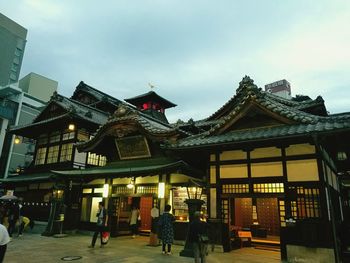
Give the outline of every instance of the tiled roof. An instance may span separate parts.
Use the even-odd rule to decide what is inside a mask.
[[[162,97],[155,92],[153,91],[149,91],[149,92],[130,98],[124,100],[136,106],[138,105],[136,104],[147,102],[147,100],[150,100],[155,102],[160,103],[166,108],[174,107],[177,106],[177,105]]]
[[[212,145],[232,143],[278,138],[301,136],[309,135],[315,133],[319,133],[346,129],[350,131],[350,114],[345,121],[337,121],[331,120],[308,124],[302,124],[284,125],[271,127],[259,128],[247,130],[232,131],[219,135],[208,136],[208,132],[198,135],[188,137],[180,140],[175,144],[171,145],[167,145],[167,148],[190,148],[194,147]]]
[[[220,108],[210,116],[206,120],[213,120],[222,117],[225,113],[232,111],[232,109],[238,106],[246,96],[253,93],[257,96],[262,97],[266,100],[281,104],[281,106],[286,106],[289,108],[293,108],[302,111],[311,107],[316,107],[314,106],[320,105],[324,106],[324,101],[320,95],[314,100],[310,99],[310,100],[299,101],[287,99],[271,93],[264,91],[260,88],[257,87],[249,77],[247,77],[242,80],[238,89],[235,95]]]
[[[274,138],[281,137],[307,135],[311,133],[325,132],[346,129],[350,129],[350,113],[325,116],[314,115],[300,110],[312,106],[312,104],[323,103],[323,99],[319,97],[315,100],[309,100],[300,102],[285,99],[261,90],[255,86],[253,82],[249,77],[245,77],[240,84],[236,95],[218,111],[205,121],[201,121],[201,125],[208,123],[215,124],[211,129],[202,133],[178,140],[176,144],[165,146],[171,148],[182,148],[239,142]],[[246,106],[251,104],[258,105],[258,107],[263,108],[265,112],[269,112],[282,117],[287,121],[277,126],[262,127],[240,130],[231,130],[225,131],[242,112]]]
[[[82,103],[65,97],[60,95],[57,95],[57,99],[56,97],[55,102],[56,103],[68,111],[72,114],[76,115],[83,119],[99,124],[102,124],[106,122],[108,118],[109,114],[100,110]]]
[[[77,118],[88,121],[95,124],[100,125],[104,124],[107,120],[109,115],[106,113],[97,109],[84,104],[74,100],[70,99],[58,94],[55,94],[42,112],[43,113],[45,109],[50,107],[55,104],[67,111],[61,115],[53,117],[48,119],[40,120],[41,114],[36,117],[32,123],[11,127],[11,132],[14,133],[17,131],[32,127],[36,127],[45,124],[54,122],[63,119],[70,117]]]
[[[122,102],[121,101],[113,97],[94,88],[81,81],[77,87],[72,97],[73,98],[76,93],[80,90],[82,90],[86,92],[94,97],[99,101],[107,101],[115,105],[120,105],[118,104]]]
[[[156,136],[170,136],[178,134],[182,132],[182,131],[174,127],[169,124],[163,123],[158,120],[151,117],[125,104],[120,104],[120,105],[116,112],[97,130],[95,136],[88,141],[78,144],[78,148],[83,149],[99,142],[103,137],[105,132],[113,126],[120,124],[124,124],[128,123],[132,125],[136,125],[147,133]]]

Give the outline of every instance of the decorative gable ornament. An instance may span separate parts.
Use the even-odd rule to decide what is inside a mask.
[[[131,110],[130,108],[125,105],[121,104],[120,105],[116,110],[113,115],[112,118],[119,118],[124,117],[130,115],[137,115],[136,111]]]
[[[246,89],[257,89],[257,87],[254,83],[254,80],[250,78],[250,77],[246,75],[239,84],[239,88],[236,91],[237,94],[241,92]]]

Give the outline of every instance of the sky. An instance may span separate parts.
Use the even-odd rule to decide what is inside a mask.
[[[21,72],[21,78],[32,71],[59,82],[58,93],[70,97],[81,80],[97,89],[120,99],[125,99],[150,91],[149,83],[155,86],[154,91],[179,106],[167,110],[167,116],[170,122],[191,119],[198,120],[210,116],[234,95],[242,78],[248,74],[258,87],[284,78],[291,83],[292,95],[303,94],[315,99],[319,95],[323,96],[329,113],[350,112],[350,0],[311,1],[287,0],[242,1],[228,0],[140,0],[136,1],[124,0],[0,0],[0,12],[28,29],[27,42]]]

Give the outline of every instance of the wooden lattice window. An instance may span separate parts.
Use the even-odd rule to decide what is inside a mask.
[[[238,193],[249,193],[249,184],[225,184],[223,185],[222,186],[222,192],[223,194]]]
[[[61,162],[71,161],[72,157],[73,145],[73,143],[68,143],[70,144],[64,144],[61,146],[60,161]]]
[[[319,193],[319,189],[313,188],[311,188],[297,187],[297,200],[298,218],[316,218],[320,217],[321,210],[320,208]]]
[[[283,200],[279,200],[279,205],[280,221],[281,227],[285,227],[286,226],[285,215],[286,217],[285,205],[285,201]]]
[[[296,199],[291,202],[291,210],[293,218],[299,219],[310,218],[317,218],[321,217],[321,210],[320,203],[319,188],[312,188],[300,186],[295,187],[291,186],[293,187],[289,187],[290,191],[294,191],[296,195]]]
[[[35,165],[45,164],[43,163],[45,163],[46,151],[46,147],[41,147],[43,148],[38,148],[36,155],[35,161]]]
[[[59,145],[55,145],[57,146],[53,146],[49,147],[48,151],[47,162],[45,163],[49,164],[52,163],[56,163],[58,160]]]
[[[112,190],[113,194],[119,195],[117,194],[133,194],[134,192],[134,188],[131,188],[131,189],[125,186],[113,186],[113,192]]]
[[[158,187],[156,186],[137,186],[136,193],[139,194],[157,194],[158,192]]]
[[[225,199],[223,199],[222,202],[222,218],[224,223],[229,223],[229,200]]]
[[[253,191],[256,193],[283,193],[284,191],[284,184],[282,183],[261,183],[257,184],[253,184]]]

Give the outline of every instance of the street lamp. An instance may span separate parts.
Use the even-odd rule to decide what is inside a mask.
[[[205,202],[199,198],[201,198],[203,186],[198,183],[197,181],[192,180],[191,179],[189,183],[186,187],[188,197],[189,198],[184,201],[188,206],[189,221],[188,226],[188,232],[186,238],[184,249],[180,252],[180,256],[189,257],[194,257],[192,245],[192,243],[188,241],[189,237],[189,229],[194,217],[194,213],[197,211],[201,211],[201,208],[204,203]]]

